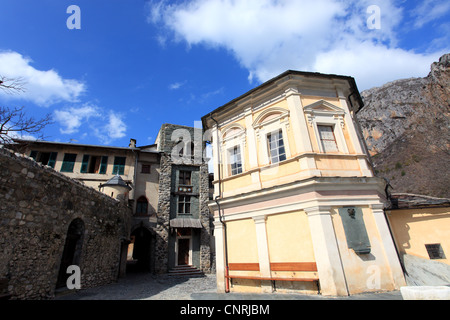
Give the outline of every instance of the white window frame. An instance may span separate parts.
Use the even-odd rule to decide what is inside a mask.
[[[242,152],[241,148],[239,144],[236,145],[228,149],[227,150],[227,157],[229,164],[228,163],[229,168],[229,172],[231,176],[237,175],[243,173],[243,169]],[[234,150],[237,148],[238,151],[239,149],[240,162],[241,172],[233,173],[233,171],[231,159],[234,155]]]
[[[286,156],[286,160],[291,158],[291,153],[289,145],[288,132],[290,127],[289,122],[289,111],[285,109],[277,107],[273,107],[266,110],[260,114],[254,122],[253,125],[257,138],[259,141],[259,145],[262,152],[261,165],[267,165],[272,164],[271,162],[270,151],[268,147],[268,135],[281,130],[285,151]],[[277,114],[277,116],[265,121],[260,121],[271,114]]]
[[[232,124],[225,129],[221,137],[221,149],[222,159],[225,171],[228,177],[234,176],[245,173],[246,169],[245,156],[246,136],[246,132],[245,128],[238,124]],[[235,147],[240,148],[242,173],[237,174],[233,175],[232,172],[230,158],[230,151]],[[230,134],[230,131],[238,131],[235,133]]]
[[[285,140],[284,138],[282,129],[281,128],[279,129],[274,131],[266,134],[266,140],[268,154],[270,164],[275,164],[286,160],[287,158],[286,148],[285,144]],[[270,148],[270,144],[269,135],[273,135],[276,134],[281,134],[281,138],[283,142],[283,144],[285,159],[274,162],[272,160],[272,156]],[[278,147],[277,151],[278,157],[279,159],[280,154],[280,150]]]
[[[345,124],[344,120],[345,112],[344,110],[330,103],[323,100],[319,101],[303,108],[307,117],[309,125],[313,127],[314,132],[320,153],[331,154],[349,154],[343,131]],[[333,127],[333,131],[338,149],[338,152],[325,152],[322,145],[318,128],[318,126],[329,126]]]

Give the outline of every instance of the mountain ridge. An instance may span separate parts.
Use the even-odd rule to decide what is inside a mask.
[[[392,187],[392,192],[399,193],[412,193],[444,198],[450,198],[450,120],[450,54],[445,54],[436,62],[432,64],[428,76],[423,78],[411,78],[392,81],[381,86],[360,92],[364,102],[364,106],[358,113],[358,119],[377,175],[386,178]]]

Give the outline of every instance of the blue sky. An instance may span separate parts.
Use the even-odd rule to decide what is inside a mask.
[[[427,76],[431,63],[450,50],[450,1],[363,0],[357,1],[331,0],[240,0],[145,1],[141,0],[0,0],[0,76],[24,79],[26,92],[14,95],[0,92],[0,104],[8,107],[23,106],[28,115],[38,118],[50,112],[54,122],[44,130],[47,140],[102,145],[127,146],[130,138],[137,139],[138,146],[153,144],[161,124],[168,123],[193,126],[202,116],[288,69],[354,76],[361,91],[396,79]],[[80,29],[69,29],[66,22],[72,18],[73,11],[66,11],[71,4],[80,7]]]

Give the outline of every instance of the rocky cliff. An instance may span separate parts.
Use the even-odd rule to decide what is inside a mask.
[[[431,65],[431,70],[428,76],[424,78],[413,78],[394,81],[379,87],[366,90],[361,93],[365,105],[358,114],[358,119],[368,146],[377,175],[388,179],[395,193],[411,193],[450,198],[450,104],[450,54],[446,54],[437,61]]]

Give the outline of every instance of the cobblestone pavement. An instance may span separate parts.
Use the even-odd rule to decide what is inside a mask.
[[[191,300],[191,293],[216,292],[216,279],[215,275],[207,275],[203,277],[190,278],[184,277],[177,277],[166,275],[157,275],[142,273],[129,274],[115,283],[95,288],[83,289],[73,292],[67,291],[57,296],[54,300]]]
[[[157,275],[141,273],[129,274],[115,283],[95,288],[83,289],[75,291],[67,291],[56,296],[55,300],[326,300],[330,299],[345,300],[402,300],[401,292],[397,291],[378,293],[371,293],[354,295],[346,297],[332,297],[317,295],[284,294],[278,293],[269,294],[223,293],[217,293],[216,286],[216,275],[212,274],[197,278],[177,277],[166,275]]]

